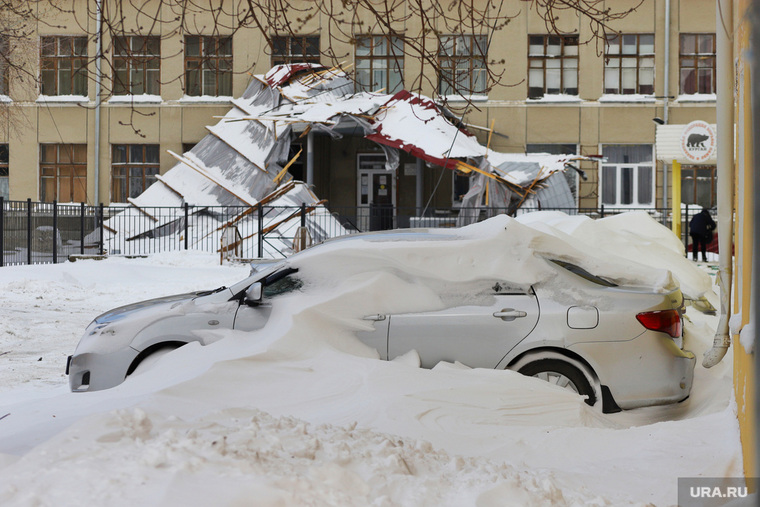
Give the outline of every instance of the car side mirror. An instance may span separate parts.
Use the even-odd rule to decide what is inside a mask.
[[[262,299],[263,295],[263,287],[261,282],[255,282],[245,290],[244,301],[247,304],[255,305],[260,303]]]

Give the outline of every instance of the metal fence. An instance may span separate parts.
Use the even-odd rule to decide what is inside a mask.
[[[0,196],[0,266],[63,262],[73,255],[115,255],[134,256],[175,250],[192,249],[218,253],[223,246],[225,230],[231,225],[238,240],[246,241],[250,248],[237,254],[242,257],[281,257],[288,254],[287,244],[292,244],[298,226],[307,226],[315,243],[331,237],[360,232],[415,227],[451,227],[482,220],[501,213],[520,214],[538,210],[521,208],[517,210],[451,208],[447,209],[426,209],[380,206],[344,208],[284,207],[144,207],[49,203],[5,200]],[[569,214],[601,218],[632,210],[631,208],[594,208],[556,209]],[[671,214],[669,209],[639,208],[670,229]],[[682,214],[682,238],[688,246],[688,225],[690,218],[702,208],[687,206]]]

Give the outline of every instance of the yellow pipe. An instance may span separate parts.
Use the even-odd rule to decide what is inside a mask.
[[[672,231],[680,240],[681,236],[681,164],[675,160],[672,161],[672,183],[671,187],[672,191]]]

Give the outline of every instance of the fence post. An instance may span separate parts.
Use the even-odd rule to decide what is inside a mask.
[[[689,205],[687,204],[685,205],[684,220],[684,228],[685,234],[683,239],[686,253],[686,257],[688,258],[688,242],[690,234],[689,227]]]
[[[188,236],[189,226],[189,205],[186,201],[184,204],[184,213],[185,217],[184,228],[184,249],[188,251],[189,240]]]
[[[80,254],[83,255],[84,253],[84,248],[85,226],[85,203],[81,201],[80,206]]]
[[[100,231],[99,246],[99,254],[102,255],[105,253],[104,250],[104,207],[103,203],[99,203],[99,227]]]
[[[259,205],[258,208],[258,258],[263,258],[263,240],[264,242],[263,235],[263,206]]]
[[[604,204],[601,204],[600,209],[600,218],[604,218],[605,217]]]
[[[0,267],[4,267],[4,197],[0,195]]]
[[[27,264],[32,265],[32,202],[30,197],[27,200]]]
[[[300,216],[301,227],[306,227],[306,207],[305,203],[301,203],[301,218]]]
[[[57,200],[53,200],[53,232],[52,236],[53,246],[53,263],[57,265],[58,259],[58,248],[57,241],[58,223],[58,219]]]

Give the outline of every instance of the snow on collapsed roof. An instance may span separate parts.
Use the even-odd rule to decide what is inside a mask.
[[[558,171],[564,170],[565,162],[583,157],[565,156],[533,156],[499,153],[482,146],[474,136],[448,119],[444,111],[429,98],[403,90],[393,95],[363,92],[355,93],[351,79],[339,68],[328,69],[317,64],[292,64],[273,67],[265,76],[255,76],[243,96],[233,101],[233,107],[216,125],[208,127],[209,134],[187,153],[175,156],[179,162],[139,196],[128,200],[134,209],[123,212],[137,219],[126,222],[122,217],[111,218],[106,225],[110,235],[105,240],[111,249],[123,251],[124,242],[139,237],[174,235],[179,243],[179,232],[170,230],[178,220],[175,214],[149,210],[158,206],[193,206],[193,211],[212,206],[256,206],[261,200],[273,205],[307,205],[319,208],[319,215],[327,214],[314,193],[292,190],[274,200],[269,198],[293,177],[283,171],[289,160],[289,151],[294,125],[324,131],[348,123],[363,130],[365,137],[380,144],[388,157],[386,167],[393,168],[399,163],[394,150],[401,149],[430,163],[453,169],[470,170],[458,164],[461,159],[473,162],[501,184],[528,187]],[[320,237],[319,224],[309,215],[306,224],[313,236]],[[329,228],[339,235],[347,233],[333,218]],[[215,231],[202,231],[195,236],[206,237]],[[501,199],[499,203],[508,203],[509,190],[505,188],[507,200]],[[289,248],[286,241],[282,246],[286,252]],[[274,225],[270,220],[265,227]]]

